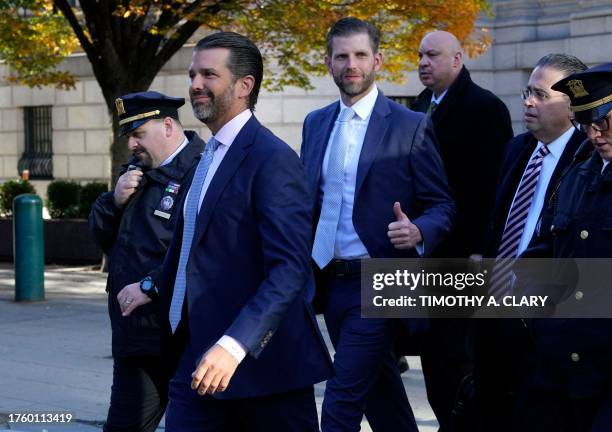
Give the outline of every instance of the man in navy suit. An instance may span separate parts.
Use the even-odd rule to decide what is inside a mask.
[[[451,230],[454,210],[431,124],[425,115],[416,113],[386,98],[377,88],[374,81],[382,62],[382,54],[377,50],[381,34],[372,24],[353,18],[343,18],[334,24],[327,35],[326,65],[340,91],[340,101],[308,114],[304,122],[301,152],[311,192],[311,204],[315,214],[313,251],[312,255],[317,276],[317,296],[321,303],[330,337],[336,351],[334,362],[336,375],[327,382],[322,411],[322,431],[358,431],[364,413],[374,431],[417,431],[416,423],[405,393],[392,349],[392,343],[398,321],[387,319],[362,319],[360,311],[360,260],[371,258],[412,258],[429,254]]]
[[[183,336],[185,342],[174,378],[170,381],[166,426],[169,431],[283,430],[290,431],[317,431],[318,425],[313,384],[326,379],[334,372],[310,304],[313,293],[312,271],[310,266],[311,208],[303,167],[294,151],[260,124],[253,114],[263,74],[263,62],[259,50],[250,40],[236,33],[221,32],[210,35],[199,41],[194,50],[189,75],[191,80],[190,95],[195,116],[207,125],[213,134],[204,150],[183,204],[184,208],[162,269],[150,276],[163,297],[169,319],[169,332]]]
[[[541,223],[541,216],[561,175],[570,164],[577,150],[586,138],[584,133],[574,128],[571,122],[570,100],[566,95],[551,88],[558,81],[572,74],[586,70],[586,66],[574,56],[563,54],[549,54],[540,59],[532,72],[527,85],[522,92],[525,125],[528,132],[518,135],[509,142],[504,158],[486,245],[486,256],[494,258],[499,256],[505,245],[511,242],[506,227],[513,222],[509,216],[520,199],[519,190],[527,166],[532,164],[537,152],[544,148],[548,150],[542,161],[541,169],[533,195],[529,200],[523,228],[515,235],[521,239],[512,257],[520,255],[534,239]],[[519,372],[528,340],[526,330],[520,319],[478,321],[475,365],[477,398],[480,405],[483,431],[497,430],[502,431],[509,430],[516,400],[517,384],[520,380]]]

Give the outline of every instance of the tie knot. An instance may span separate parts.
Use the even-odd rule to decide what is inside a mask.
[[[341,112],[339,116],[339,121],[342,122],[346,122],[350,120],[354,117],[355,113],[354,109],[349,107],[348,107],[341,111]]]
[[[427,115],[431,116],[430,115],[434,112],[438,105],[435,101],[431,101],[431,102],[427,110]]]
[[[211,136],[211,137],[205,146],[204,152],[202,153],[214,153],[214,151],[218,148],[221,143]]]
[[[550,151],[547,146],[548,145],[542,145],[542,146],[538,152],[539,156],[544,157],[550,153]]]

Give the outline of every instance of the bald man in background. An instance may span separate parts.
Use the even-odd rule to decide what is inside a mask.
[[[419,48],[419,78],[426,88],[417,98],[412,107],[416,111],[427,113],[431,117],[440,147],[440,152],[452,194],[457,206],[457,218],[455,227],[450,235],[434,253],[433,257],[464,258],[483,255],[484,238],[494,200],[495,187],[504,147],[513,135],[508,109],[498,97],[473,82],[467,69],[463,64],[463,54],[460,43],[453,34],[443,31],[434,31],[424,35]],[[451,418],[451,414],[457,403],[458,388],[461,399],[469,396],[460,394],[470,387],[473,367],[473,338],[472,323],[465,320],[443,319],[432,321],[430,331],[426,333],[420,345],[428,398],[440,424],[440,432],[451,430],[455,431],[470,428],[457,425],[466,419]]]

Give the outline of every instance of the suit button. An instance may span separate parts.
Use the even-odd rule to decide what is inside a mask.
[[[577,300],[581,300],[584,296],[583,292],[581,291],[577,291],[575,294],[575,299]]]
[[[578,362],[580,359],[579,354],[577,353],[572,353],[570,357],[573,362]]]
[[[589,234],[587,230],[582,230],[580,233],[580,237],[582,240],[586,240],[588,238]]]

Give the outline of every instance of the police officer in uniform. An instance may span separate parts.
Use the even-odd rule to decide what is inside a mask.
[[[578,151],[572,164],[563,177],[542,221],[543,232],[538,245],[524,253],[524,257],[548,255],[557,258],[612,258],[612,170],[610,164],[612,157],[612,63],[607,63],[566,77],[551,87],[570,96],[575,126],[585,131],[589,138]],[[533,349],[529,356],[531,361],[526,373],[531,384],[522,399],[525,404],[525,412],[517,417],[517,431],[560,432],[602,432],[612,430],[612,319],[537,319],[530,321]]]
[[[125,95],[115,100],[121,136],[126,136],[133,156],[125,166],[113,191],[101,195],[93,205],[89,219],[89,229],[108,257],[109,269],[107,288],[109,295],[109,312],[112,329],[112,346],[114,366],[110,406],[104,431],[154,431],[164,413],[167,401],[167,376],[160,354],[160,318],[158,302],[153,301],[126,317],[122,316],[122,309],[141,295],[157,299],[156,287],[144,276],[161,265],[171,238],[180,209],[174,204],[182,198],[204,146],[202,139],[194,131],[184,131],[179,121],[178,108],[184,104],[184,98],[172,98],[156,92],[150,91]],[[124,293],[121,305],[116,297],[124,285],[143,279],[137,292]]]

